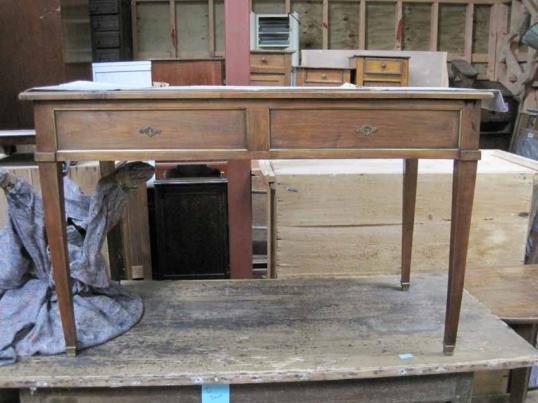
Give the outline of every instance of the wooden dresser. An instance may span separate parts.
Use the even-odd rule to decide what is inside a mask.
[[[258,86],[287,86],[291,85],[291,53],[282,51],[251,51],[250,56],[250,84]]]
[[[408,86],[409,74],[409,57],[399,56],[384,57],[370,56],[352,56],[350,59],[350,64],[352,68],[356,69],[355,84],[362,86]]]
[[[345,83],[351,83],[351,69],[350,69],[315,67],[297,67],[296,72],[296,86],[339,86]]]

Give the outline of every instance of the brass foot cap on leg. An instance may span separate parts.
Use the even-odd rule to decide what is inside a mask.
[[[408,291],[410,287],[410,283],[407,282],[407,283],[402,282],[401,285],[401,290],[404,291]]]
[[[66,347],[66,356],[71,357],[76,357],[77,353],[77,351],[76,347],[69,346],[71,347]]]
[[[448,345],[444,344],[443,347],[443,353],[446,355],[450,356],[454,354],[455,346],[456,345]]]

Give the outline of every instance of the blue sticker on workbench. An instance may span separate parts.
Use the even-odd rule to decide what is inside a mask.
[[[219,384],[210,384],[208,385],[202,385],[202,403],[230,403],[230,389],[229,385]]]

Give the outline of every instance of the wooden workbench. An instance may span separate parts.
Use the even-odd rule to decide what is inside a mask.
[[[466,275],[466,289],[490,309],[495,314],[508,324],[524,339],[532,346],[536,343],[538,328],[538,265],[521,265],[509,267],[492,267],[473,270]],[[509,381],[510,403],[524,403],[527,393],[531,367],[510,371]]]
[[[257,87],[169,87],[164,89],[113,91],[25,91],[19,98],[34,101],[37,146],[35,157],[39,164],[47,233],[67,352],[74,355],[77,347],[76,329],[71,296],[69,265],[67,252],[61,164],[63,160],[106,160],[137,159],[176,160],[306,158],[404,158],[401,287],[408,290],[410,283],[411,257],[415,207],[418,158],[446,158],[454,160],[448,292],[443,350],[447,354],[453,353],[456,343],[477,165],[481,101],[493,97],[492,92],[469,90],[430,89],[370,89]]]
[[[31,393],[23,392],[28,403],[44,396],[94,396],[109,402],[111,397],[136,396],[140,399],[168,394],[169,401],[199,402],[201,384],[216,383],[231,384],[233,402],[278,402],[299,401],[320,402],[335,401],[327,396],[338,396],[347,401],[392,401],[398,395],[398,401],[469,401],[472,372],[526,366],[538,360],[536,351],[475,299],[464,294],[458,348],[452,357],[442,354],[438,347],[443,338],[444,309],[447,277],[442,274],[416,276],[412,293],[398,291],[396,276],[339,279],[214,281],[164,282],[132,282],[127,285],[144,298],[145,314],[140,323],[127,333],[100,346],[81,351],[76,360],[63,356],[30,357],[12,366],[0,367],[0,388],[38,388]]]

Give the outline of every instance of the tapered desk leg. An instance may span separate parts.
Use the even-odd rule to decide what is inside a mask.
[[[53,274],[66,346],[66,354],[71,355],[76,355],[76,330],[71,291],[71,286],[66,234],[62,168],[61,163],[55,162],[39,162],[39,169],[42,192],[47,238],[50,251]]]
[[[403,198],[402,221],[402,240],[401,263],[401,289],[406,292],[410,286],[410,277],[413,235],[415,212],[416,197],[418,166],[418,159],[404,159],[403,184]]]
[[[469,161],[455,160],[454,165],[450,244],[448,285],[444,340],[444,354],[453,354],[456,342],[464,283],[465,270],[468,244],[477,168],[477,161]]]

